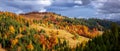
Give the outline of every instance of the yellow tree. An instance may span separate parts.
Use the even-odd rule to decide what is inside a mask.
[[[83,25],[82,28],[82,29],[84,33],[84,34],[88,34],[89,32],[88,33],[89,28],[88,27]]]
[[[27,45],[27,49],[31,51],[34,50],[34,45],[33,47],[32,42],[31,42]]]
[[[12,45],[10,46],[12,47],[18,43],[18,39],[12,39],[10,40]]]
[[[14,33],[15,31],[14,27],[12,25],[8,27],[10,28],[9,29],[10,33]]]

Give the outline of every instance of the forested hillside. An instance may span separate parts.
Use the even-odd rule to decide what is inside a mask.
[[[92,18],[90,19],[70,18],[65,16],[61,16],[61,15],[49,12],[32,12],[23,14],[19,14],[19,15],[13,13],[7,12],[0,12],[0,44],[1,48],[0,49],[2,49],[6,51],[106,51],[115,51],[120,50],[119,38],[120,32],[120,26],[110,21],[97,19]]]

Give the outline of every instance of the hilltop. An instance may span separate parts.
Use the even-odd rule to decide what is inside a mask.
[[[0,12],[0,43],[2,47],[3,48],[9,51],[29,51],[27,50],[34,51],[45,51],[52,50],[59,51],[64,50],[68,48],[69,49],[77,49],[78,46],[83,47],[84,47],[87,42],[97,37],[102,36],[104,31],[108,29],[110,29],[110,25],[112,22],[106,20],[94,19],[85,19],[71,18],[64,16],[62,16],[58,14],[50,12],[33,12],[21,14],[18,15],[10,12]]]

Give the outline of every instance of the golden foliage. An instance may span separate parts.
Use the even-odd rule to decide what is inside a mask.
[[[46,39],[44,35],[40,35],[40,43],[44,45],[46,44]]]
[[[8,37],[5,33],[3,37],[4,39],[8,39],[6,38]]]
[[[22,38],[24,36],[22,34],[18,34],[15,38]]]
[[[70,40],[69,42],[72,40],[71,44],[75,42],[78,42],[76,38],[77,37],[72,37],[72,34],[80,34],[77,36],[81,35],[85,37],[88,37],[93,38],[97,36],[98,35],[98,31],[97,28],[93,28],[93,30],[90,30],[89,27],[88,27],[84,25],[76,25],[70,24],[66,22],[62,22],[63,17],[60,17],[56,15],[52,14],[53,15],[46,15],[49,17],[42,20],[42,23],[38,23],[38,26],[36,22],[35,24],[32,19],[31,20],[29,16],[26,20],[26,17],[23,18],[22,16],[13,14],[13,13],[6,12],[2,13],[0,11],[0,14],[6,14],[4,15],[9,16],[13,19],[14,19],[20,23],[23,24],[29,23],[29,24],[31,27],[26,27],[24,24],[22,28],[21,26],[19,29],[20,30],[15,30],[15,27],[13,25],[9,26],[9,30],[8,34],[3,35],[3,38],[8,39],[9,37],[9,34],[13,34],[16,32],[14,31],[18,31],[20,32],[16,35],[15,33],[15,39],[11,38],[13,39],[9,38],[12,39],[10,40],[11,44],[12,47],[16,45],[18,42],[18,40],[24,36],[25,37],[26,35],[27,37],[29,33],[30,36],[29,29],[32,27],[32,28],[35,27],[38,29],[37,32],[41,29],[47,28],[49,29],[46,29],[44,34],[40,33],[38,34],[34,34],[33,36],[35,40],[34,41],[39,43],[42,44],[43,48],[42,46],[43,50],[50,49],[56,45],[56,44],[61,43],[61,45],[64,41],[65,40]],[[34,47],[32,43],[30,42],[27,46],[25,45],[27,48],[27,49],[32,51],[33,49],[34,51]],[[28,30],[28,34],[26,34],[22,35],[21,32],[25,31],[23,30]],[[80,40],[81,42],[79,43],[83,42],[81,41],[86,39],[79,37],[82,39]],[[61,37],[60,40],[60,41],[59,43],[58,36]],[[22,47],[18,47],[18,49],[22,49]],[[59,17],[59,20],[59,21],[56,19],[57,17],[58,19]],[[32,23],[32,25],[34,24],[35,26],[31,26]],[[46,36],[45,34],[47,34],[47,38]],[[63,31],[58,30],[60,29]],[[40,18],[42,19],[43,18],[39,17]],[[56,29],[57,26],[57,31]],[[49,21],[51,22],[48,22]],[[67,32],[64,32],[65,31]]]
[[[12,38],[11,43],[13,46],[17,44],[18,43],[18,39],[13,39]]]
[[[17,51],[22,51],[22,47],[19,46],[17,49]]]
[[[44,44],[43,47],[42,45],[43,51],[44,51],[46,47],[45,46]]]
[[[10,33],[14,33],[15,31],[14,27],[12,26],[13,25],[9,26]]]
[[[30,43],[27,45],[27,49],[32,51],[33,49],[34,51],[34,45],[33,47],[32,43]]]

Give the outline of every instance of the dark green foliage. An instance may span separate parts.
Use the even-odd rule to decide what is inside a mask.
[[[39,33],[45,33],[45,30],[41,29]]]
[[[10,43],[9,39],[0,39],[0,43],[1,43],[3,48],[10,47]]]
[[[34,29],[30,29],[30,34],[37,34],[37,30],[33,28]]]
[[[109,29],[111,25],[112,22],[107,20],[103,20],[91,18],[90,20],[89,18],[87,22],[91,24],[88,25],[91,25],[98,26],[98,24],[104,27],[104,29]]]
[[[8,32],[9,26],[12,26],[10,25],[14,26],[15,30],[17,30],[23,25],[21,24],[14,19],[13,19],[9,17],[3,16],[5,15],[0,15],[0,33],[4,34],[4,32]],[[19,31],[15,31],[16,35],[18,32]]]
[[[99,29],[100,30],[104,30],[109,29],[112,22],[107,20],[93,19],[95,18],[88,19],[76,18],[69,18],[65,17],[67,18],[63,19],[63,22],[66,22],[70,24],[71,25],[85,25],[92,29],[95,27]]]
[[[120,44],[119,38],[120,40],[120,31],[119,33],[120,29],[119,31],[120,27],[120,26],[116,25],[117,24],[112,24],[111,28],[111,32],[109,29],[109,31],[105,31],[105,33],[101,36],[95,38],[91,41],[88,42],[88,45],[87,43],[84,49],[84,51],[120,51],[120,46],[119,42]]]

